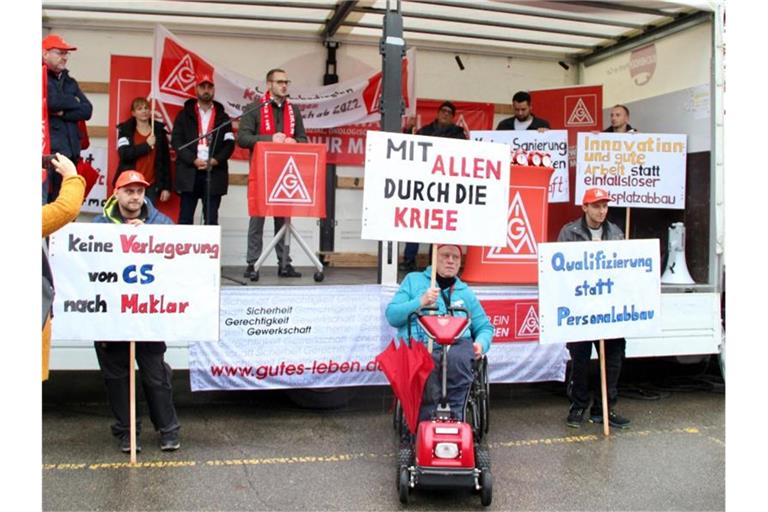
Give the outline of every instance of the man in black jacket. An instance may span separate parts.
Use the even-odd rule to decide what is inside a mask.
[[[540,118],[534,116],[531,111],[531,98],[530,94],[524,91],[519,91],[513,97],[513,104],[514,116],[503,120],[497,125],[496,130],[536,130],[543,131],[550,128],[550,124],[547,120]]]
[[[81,90],[76,80],[69,75],[67,64],[70,53],[78,49],[56,34],[50,34],[42,40],[42,60],[47,69],[47,101],[49,124],[50,150],[51,154],[60,153],[76,164],[80,158],[81,144],[78,122],[90,119],[92,114],[92,104]],[[43,204],[54,201],[58,195],[62,179],[60,175],[49,167],[46,179],[43,183]]]
[[[451,101],[445,101],[439,106],[436,118],[430,123],[420,128],[415,134],[419,135],[461,139],[468,139],[466,131],[460,126],[453,123],[457,109]],[[420,244],[412,242],[407,242],[404,251],[403,260],[398,269],[410,272],[416,270],[416,259]],[[406,129],[407,133],[413,133],[413,125]],[[430,246],[430,255],[431,253],[431,244]]]
[[[629,124],[629,116],[630,118],[629,109],[624,105],[618,104],[611,108],[610,119],[611,126],[603,131],[607,133],[632,133],[638,131]]]
[[[178,224],[192,224],[198,199],[203,202],[203,213],[206,225],[218,225],[218,212],[222,196],[228,192],[228,161],[234,150],[234,138],[229,117],[221,103],[214,101],[215,86],[211,76],[207,74],[197,77],[196,88],[197,99],[188,99],[174,121],[171,144],[176,151],[176,168],[175,187],[181,198]]]
[[[582,424],[585,411],[593,397],[590,413],[590,422],[603,423],[602,398],[599,377],[590,378],[591,355],[593,343],[599,354],[599,342],[572,342],[567,344],[571,359],[571,371],[567,386],[567,394],[571,402],[566,422],[569,427],[578,428]],[[559,242],[614,240],[624,240],[624,234],[617,225],[607,220],[608,204],[611,200],[609,192],[599,188],[591,188],[586,190],[582,200],[582,208],[584,215],[563,226],[558,237]],[[610,425],[619,428],[629,428],[630,421],[617,413],[614,409],[618,399],[618,382],[625,353],[626,342],[624,338],[605,340],[606,375],[609,412],[608,416]]]

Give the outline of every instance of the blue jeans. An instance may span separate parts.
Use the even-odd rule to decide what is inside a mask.
[[[449,348],[445,345],[439,350],[433,350],[432,356],[435,367],[425,386],[419,417],[419,421],[429,420],[434,414],[441,397],[442,374],[441,361],[442,351],[448,348],[446,397],[453,416],[463,422],[464,412],[467,399],[474,377],[472,366],[472,362],[474,358],[473,342],[471,338],[461,338]]]

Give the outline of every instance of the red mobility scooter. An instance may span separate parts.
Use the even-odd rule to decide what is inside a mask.
[[[490,456],[487,448],[480,443],[489,426],[489,385],[487,375],[487,359],[485,355],[473,362],[474,378],[467,401],[464,418],[469,421],[458,421],[458,415],[451,411],[446,399],[447,391],[447,353],[470,322],[468,311],[464,307],[448,307],[448,315],[435,315],[437,308],[422,308],[408,316],[409,338],[411,320],[415,315],[419,324],[434,341],[443,346],[439,368],[441,379],[441,395],[438,406],[431,419],[419,422],[415,436],[411,435],[405,423],[400,403],[396,402],[394,424],[401,441],[398,462],[397,483],[400,501],[407,505],[410,492],[417,488],[468,488],[480,494],[482,506],[489,506],[492,501],[492,481]]]

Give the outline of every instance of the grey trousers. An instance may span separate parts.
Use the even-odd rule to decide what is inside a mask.
[[[249,222],[247,238],[247,248],[246,261],[248,265],[252,265],[260,258],[263,248],[263,230],[265,221],[265,217],[250,217]],[[290,264],[292,260],[289,255],[289,246],[286,246],[282,238],[277,244],[275,248],[279,266],[281,268],[285,265]],[[279,217],[274,217],[274,233],[276,234],[285,222],[285,218]]]

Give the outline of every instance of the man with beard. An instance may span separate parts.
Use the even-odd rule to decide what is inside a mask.
[[[144,394],[155,430],[160,432],[160,450],[173,451],[180,447],[179,434],[180,427],[173,401],[171,381],[172,370],[164,360],[166,346],[163,341],[151,342],[136,342],[135,352]],[[108,400],[116,421],[111,427],[112,433],[118,440],[120,451],[130,453],[129,371],[129,342],[111,342],[96,341],[94,345],[107,390]],[[95,223],[129,224],[139,227],[144,224],[174,224],[169,218],[157,210],[145,196],[145,191],[149,184],[141,173],[134,170],[126,170],[118,177],[113,195],[104,206],[103,214],[94,219]],[[137,418],[137,451],[141,451],[139,440],[141,422]]]
[[[514,113],[514,116],[503,120],[497,125],[496,130],[533,130],[544,131],[550,128],[550,124],[547,120],[533,116],[531,109],[531,98],[530,94],[524,91],[519,91],[514,95],[512,104]]]
[[[47,102],[49,125],[50,149],[52,154],[60,153],[76,164],[80,158],[81,144],[78,122],[91,119],[93,106],[81,90],[76,80],[69,75],[67,64],[71,52],[77,49],[58,35],[50,34],[42,40],[42,61],[47,70]],[[47,176],[43,184],[43,204],[54,201],[58,195],[62,179],[60,174],[48,167]]]
[[[308,141],[304,128],[300,111],[297,106],[289,102],[287,73],[281,69],[272,69],[267,73],[266,78],[268,90],[262,98],[250,105],[240,121],[237,141],[239,146],[250,150],[251,158],[257,142],[262,141],[290,144]],[[263,230],[265,217],[250,217],[247,239],[246,267],[244,276],[252,281],[259,281],[259,272],[252,266],[260,258],[263,247]],[[278,263],[278,277],[302,277],[291,264],[288,247],[282,238],[275,247]],[[286,219],[274,216],[274,232],[277,233],[284,224]]]
[[[188,99],[175,119],[171,143],[176,152],[176,167],[175,188],[181,197],[178,224],[192,224],[198,200],[202,200],[205,225],[218,225],[218,212],[222,196],[228,192],[228,161],[234,150],[234,137],[231,127],[230,117],[226,113],[222,104],[214,100],[215,86],[212,77],[208,74],[197,76],[196,85],[197,99]]]
[[[571,359],[571,371],[567,386],[567,394],[571,402],[566,422],[567,426],[578,429],[583,421],[584,414],[593,397],[589,421],[593,423],[602,423],[603,419],[601,386],[597,372],[590,378],[591,355],[593,343],[599,354],[599,342],[573,342],[567,344]],[[624,240],[624,234],[617,225],[607,220],[608,204],[611,199],[608,192],[599,188],[590,188],[585,191],[582,202],[582,209],[585,214],[562,227],[557,242],[616,240]],[[619,428],[629,428],[630,420],[619,415],[614,409],[618,399],[618,382],[625,353],[626,341],[622,338],[605,340],[606,375],[609,411],[608,416],[610,425]]]

